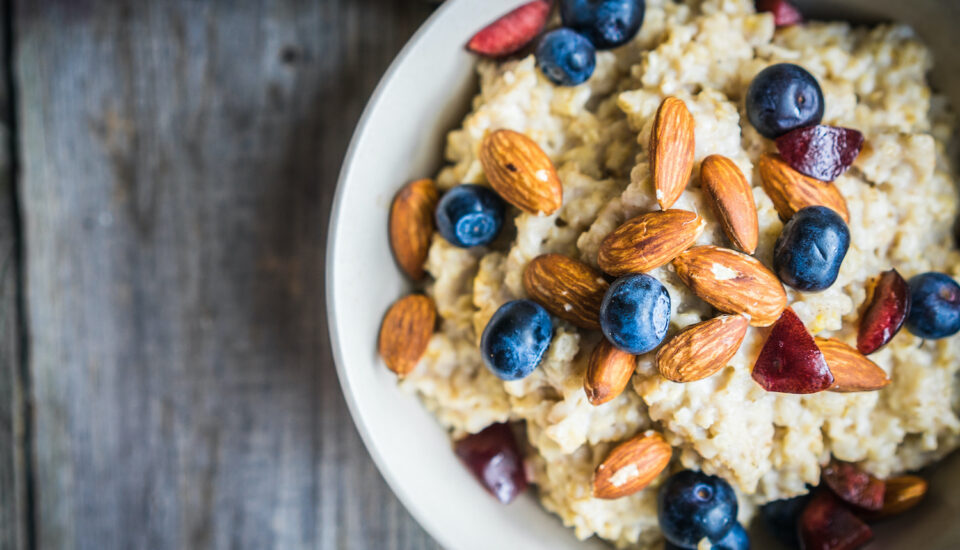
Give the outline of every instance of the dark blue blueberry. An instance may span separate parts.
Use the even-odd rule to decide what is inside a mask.
[[[797,497],[769,502],[761,507],[760,512],[768,531],[788,548],[798,550],[800,546],[798,535],[798,523],[800,515],[810,499],[810,494],[805,494]]]
[[[668,291],[657,279],[644,274],[622,276],[612,284],[606,293],[602,302],[600,312],[600,322],[603,333],[614,346],[629,353],[639,355],[650,351],[655,348],[663,341],[669,325],[671,314],[671,301]]]
[[[552,321],[547,311],[538,304],[530,300],[515,300],[502,305],[488,322],[481,339],[481,350],[484,362],[495,375],[504,380],[518,380],[529,376],[540,363],[551,342],[552,332]]]
[[[842,263],[850,245],[850,232],[844,220],[834,211],[822,206],[812,206],[801,209],[786,223],[774,246],[774,265],[776,273],[784,283],[800,291],[821,291],[830,287],[836,280]]]
[[[469,184],[463,184],[455,187],[443,195],[438,204],[436,211],[436,222],[439,233],[453,245],[464,248],[489,244],[497,237],[503,225],[505,205],[502,199],[493,191],[485,186]]]
[[[587,37],[597,49],[610,49],[627,43],[636,35],[642,26],[645,10],[645,0],[560,0],[560,12],[564,25],[577,31]]]
[[[705,537],[713,541],[721,541],[737,524],[738,505],[736,495],[730,485],[721,478],[690,470],[686,470],[673,475],[661,486],[658,497],[658,515],[660,528],[668,541],[681,548],[695,548],[698,542]]]
[[[915,335],[927,339],[938,339],[951,336],[960,331],[960,287],[954,279],[942,273],[930,272],[913,277],[909,282],[911,297],[910,312],[906,322],[907,329]]]
[[[824,113],[824,97],[819,84],[814,76],[800,66],[785,63],[771,66],[760,72],[751,83],[746,96],[746,112],[751,123],[759,133],[768,138],[775,139],[793,129],[820,124]]]
[[[536,58],[541,70],[546,77],[557,85],[568,86],[578,85],[588,80],[594,71],[596,63],[596,52],[592,43],[584,36],[565,27],[548,32],[541,40],[536,51]]]

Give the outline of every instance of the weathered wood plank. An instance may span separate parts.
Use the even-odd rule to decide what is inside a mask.
[[[255,2],[16,0],[16,64],[20,104],[23,208],[26,233],[27,301],[34,400],[38,545],[44,548],[295,548],[420,549],[434,546],[387,489],[361,445],[340,396],[329,352],[322,289],[326,218],[340,162],[361,107],[388,62],[430,8],[423,2],[367,0],[259,1]]]

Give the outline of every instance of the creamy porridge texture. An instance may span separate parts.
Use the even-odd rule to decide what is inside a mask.
[[[831,457],[860,464],[878,477],[918,468],[940,458],[960,443],[960,337],[924,342],[905,331],[871,358],[887,372],[893,383],[879,392],[794,395],[766,392],[750,376],[766,333],[751,327],[741,348],[722,371],[704,380],[683,384],[666,381],[656,369],[653,352],[639,357],[630,388],[608,404],[592,406],[584,393],[583,378],[589,355],[602,336],[555,319],[553,340],[540,367],[528,378],[504,383],[484,366],[477,343],[490,317],[506,301],[527,297],[521,277],[529,261],[544,253],[560,253],[596,267],[600,241],[629,217],[658,209],[647,146],[658,106],[667,95],[683,99],[696,121],[696,170],[675,207],[701,214],[708,224],[696,244],[730,245],[700,189],[699,162],[715,153],[732,159],[752,183],[761,228],[756,257],[769,267],[783,223],[760,184],[756,160],[776,148],[747,122],[742,103],[751,79],[764,68],[780,61],[800,64],[818,78],[826,100],[825,124],[857,128],[867,137],[865,148],[852,169],[835,181],[849,205],[851,244],[836,283],[824,292],[803,294],[787,288],[791,306],[813,334],[854,343],[869,279],[894,266],[906,277],[930,270],[960,277],[960,259],[951,237],[959,199],[945,150],[953,127],[943,100],[932,94],[925,78],[933,60],[908,27],[894,25],[862,30],[843,23],[815,23],[775,30],[772,15],[756,13],[751,0],[649,0],[641,33],[626,47],[598,53],[596,72],[585,85],[557,88],[539,73],[532,57],[504,63],[480,62],[480,92],[461,128],[449,133],[446,154],[449,164],[436,178],[443,191],[461,183],[487,184],[477,153],[487,132],[504,128],[522,132],[537,142],[555,163],[564,191],[562,207],[549,217],[511,210],[513,223],[491,247],[459,249],[435,234],[425,268],[434,279],[428,288],[441,320],[422,361],[400,386],[417,395],[455,437],[477,432],[493,422],[524,421],[529,442],[527,453],[542,503],[582,538],[597,535],[624,547],[658,545],[657,486],[666,475],[636,494],[610,501],[592,498],[593,471],[614,445],[651,427],[660,430],[675,452],[673,469],[690,468],[725,477],[739,493],[740,521],[747,521],[761,503],[806,492],[806,484],[818,484],[821,466]],[[650,272],[666,286],[672,299],[671,333],[714,316],[713,308],[694,295],[669,266]],[[614,482],[625,483],[632,471],[616,471]]]

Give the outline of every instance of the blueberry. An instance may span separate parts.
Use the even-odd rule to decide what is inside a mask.
[[[769,502],[761,507],[760,513],[769,532],[790,549],[800,549],[798,534],[798,524],[800,515],[810,499],[810,494]]]
[[[768,138],[775,139],[793,129],[820,124],[824,113],[824,97],[819,84],[814,76],[800,66],[785,63],[770,66],[759,73],[752,82],[746,95],[746,110],[749,120],[759,133]]]
[[[503,225],[505,205],[503,201],[493,190],[480,185],[464,184],[455,187],[443,195],[436,209],[436,222],[439,233],[453,245],[464,248],[489,244],[497,237]]]
[[[560,12],[564,25],[581,33],[589,39],[597,49],[610,49],[627,43],[638,33],[643,22],[645,10],[645,0],[560,0]]]
[[[737,524],[738,505],[736,495],[730,485],[721,478],[690,470],[686,470],[673,475],[661,486],[658,497],[658,515],[660,528],[667,540],[675,545],[686,548],[695,548],[700,540],[706,537],[712,541],[721,541]]]
[[[812,206],[801,209],[787,222],[775,244],[774,251],[774,265],[776,273],[784,283],[800,291],[821,291],[830,287],[836,280],[842,263],[850,245],[850,232],[844,220],[834,211],[822,206]]]
[[[657,279],[645,274],[635,274],[621,277],[612,284],[606,293],[602,302],[600,312],[600,322],[603,333],[612,344],[622,350],[635,355],[646,353],[657,347],[665,337],[669,324],[671,313],[671,301],[668,291]]]
[[[529,376],[540,363],[551,342],[552,332],[552,321],[547,311],[538,304],[530,300],[515,300],[502,305],[488,322],[481,339],[481,351],[485,364],[495,375],[504,380],[518,380]]]
[[[906,322],[907,329],[915,335],[927,339],[938,339],[951,336],[960,331],[960,287],[954,279],[942,273],[930,272],[913,277],[909,282],[911,298],[910,312]]]
[[[544,75],[555,84],[565,86],[575,86],[588,80],[594,71],[596,63],[596,54],[594,46],[586,37],[566,28],[561,28],[549,32],[541,39],[536,52],[536,59]]]

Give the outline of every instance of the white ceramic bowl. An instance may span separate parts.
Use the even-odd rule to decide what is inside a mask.
[[[521,0],[448,0],[410,40],[386,73],[364,112],[344,163],[332,213],[328,244],[326,282],[329,323],[335,359],[346,399],[363,440],[388,483],[410,512],[444,547],[453,550],[607,548],[596,541],[581,543],[530,495],[504,507],[486,493],[454,456],[446,433],[416,399],[397,390],[395,376],[377,359],[376,342],[380,321],[387,307],[410,288],[392,259],[387,236],[388,209],[393,195],[404,182],[434,174],[440,165],[445,133],[457,125],[476,90],[473,57],[462,49],[465,42],[480,26],[519,4]],[[800,3],[809,14],[858,20],[899,20],[911,23],[938,54],[934,84],[951,95],[954,106],[960,106],[960,57],[955,52],[956,34],[960,24],[960,0],[816,0]],[[874,548],[907,549],[921,541],[925,550],[960,548],[960,462],[956,457],[936,470],[932,496],[916,513],[880,528]],[[771,544],[755,537],[754,548],[773,548]]]

